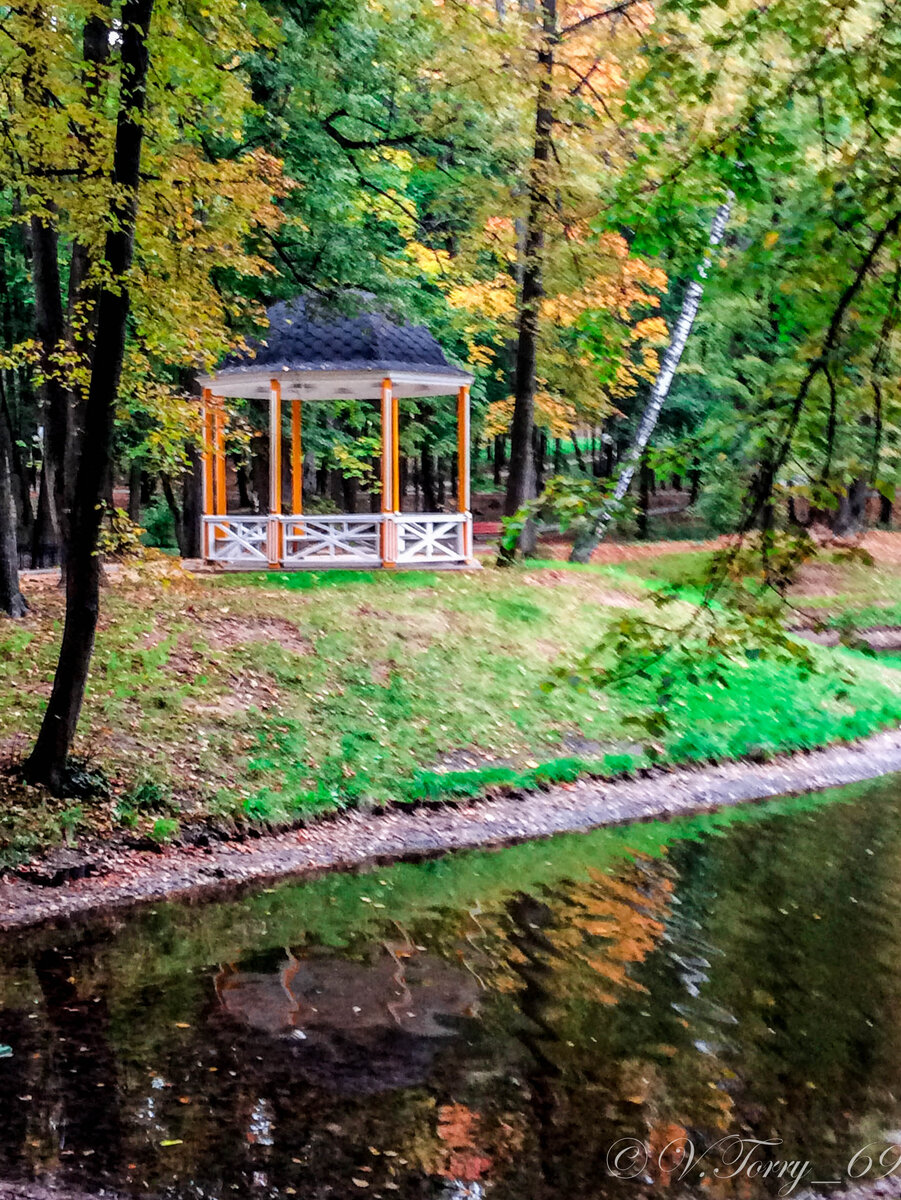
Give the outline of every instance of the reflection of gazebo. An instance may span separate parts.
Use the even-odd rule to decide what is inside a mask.
[[[368,313],[353,317],[315,312],[302,300],[269,309],[270,328],[253,353],[232,358],[215,374],[200,381],[204,389],[204,558],[227,567],[319,568],[326,566],[388,566],[459,564],[472,560],[471,516],[469,510],[469,386],[473,376],[448,363],[439,344],[424,326],[397,325],[380,314]],[[303,515],[302,497],[301,401],[340,399],[381,400],[381,512],[371,514]],[[457,396],[458,428],[457,512],[447,513],[402,513],[399,455],[399,400],[448,395]],[[269,515],[227,515],[224,397],[265,398],[269,399]],[[290,512],[283,513],[282,480],[282,418],[284,406],[290,404]]]

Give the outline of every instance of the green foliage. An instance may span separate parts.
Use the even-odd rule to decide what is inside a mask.
[[[106,556],[121,559],[132,559],[142,557],[144,546],[141,537],[147,532],[130,519],[127,513],[121,507],[108,510],[98,538],[98,552]]]
[[[177,839],[180,833],[180,826],[177,819],[161,817],[155,821],[148,835],[152,840],[162,845],[169,843]]]
[[[78,831],[85,823],[84,809],[79,805],[64,809],[59,815],[58,820],[67,844],[73,845]]]
[[[512,516],[503,518],[501,547],[508,552],[514,551],[519,542],[524,526],[530,521],[559,528],[562,533],[571,533],[576,538],[591,531],[599,517],[611,489],[583,476],[555,475],[549,479],[541,496],[523,506]]]
[[[171,787],[152,778],[144,777],[138,781],[123,799],[123,803],[140,813],[166,812],[172,808],[172,798]]]
[[[650,618],[641,613],[624,613],[609,624],[604,634],[579,661],[555,668],[556,682],[601,689],[645,693],[645,703],[640,712],[627,718],[657,740],[683,720],[677,706],[686,707],[685,689],[727,689],[735,687],[751,664],[758,663],[764,672],[777,663],[797,672],[800,682],[807,683],[820,664],[810,646],[785,630],[781,600],[803,563],[815,555],[815,545],[805,533],[766,532],[738,541],[708,558],[702,577],[694,576],[701,589],[700,600],[679,628],[670,621]],[[685,588],[670,582],[655,592],[654,600],[659,613],[685,595]],[[848,675],[842,671],[832,682],[835,696],[847,695]]]
[[[159,496],[148,508],[143,515],[145,542],[151,546],[164,549],[172,549],[177,548],[177,543],[172,512],[165,500]]]

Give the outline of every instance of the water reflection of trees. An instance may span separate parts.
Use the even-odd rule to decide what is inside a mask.
[[[107,988],[95,946],[36,951],[17,998],[0,1017],[0,1040],[15,1047],[14,1058],[0,1061],[0,1173],[42,1171],[168,1197],[220,1194],[328,1196],[378,1193],[406,1196],[617,1197],[685,1187],[679,1176],[681,1138],[702,1147],[731,1132],[786,1140],[780,1155],[810,1157],[825,1174],[863,1134],[899,1122],[893,1097],[898,1072],[898,818],[894,806],[869,804],[747,825],[721,838],[676,844],[670,853],[645,854],[483,907],[432,908],[398,925],[387,905],[380,937],[348,927],[340,952],[309,943],[265,947],[233,964],[205,963],[157,985],[135,977],[130,988]],[[655,1159],[642,1180],[618,1181],[607,1172],[606,1148],[623,1136],[639,1138]],[[749,1195],[745,1181],[708,1179],[711,1195]]]

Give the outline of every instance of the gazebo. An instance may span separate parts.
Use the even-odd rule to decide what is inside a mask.
[[[304,299],[276,305],[268,311],[269,330],[247,353],[231,357],[215,374],[203,378],[204,475],[203,552],[207,561],[228,569],[355,567],[453,566],[472,563],[472,524],[470,510],[470,374],[448,363],[441,347],[426,327],[396,324],[377,312],[348,316],[322,311]],[[301,403],[340,399],[371,400],[380,402],[381,444],[380,472],[381,512],[365,514],[307,514],[303,513]],[[456,397],[458,426],[457,512],[407,513],[402,511],[399,441],[399,403],[406,398]],[[269,498],[267,514],[229,515],[226,493],[225,398],[269,399]],[[290,405],[290,507],[283,512],[283,410]]]

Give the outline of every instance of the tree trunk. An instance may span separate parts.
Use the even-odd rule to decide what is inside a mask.
[[[37,509],[32,532],[31,553],[31,568],[40,569],[59,561],[59,535],[56,526],[51,494],[51,487],[45,460],[42,465],[38,482],[38,492]]]
[[[317,475],[315,451],[309,449],[304,452],[302,467],[302,489],[303,493],[311,495],[315,494],[317,490]]]
[[[689,474],[690,487],[689,502],[689,508],[697,503],[700,495],[702,477],[702,473],[700,467],[694,467]]]
[[[129,492],[128,505],[128,515],[130,520],[137,524],[140,520],[141,512],[141,467],[139,459],[132,459],[129,466],[128,487]]]
[[[256,513],[264,513],[268,511],[269,499],[269,442],[268,437],[255,436],[251,442],[251,478],[252,490],[256,500]],[[326,479],[319,489],[320,493],[324,492],[327,481],[327,470]]]
[[[65,474],[69,428],[69,396],[61,377],[61,368],[55,357],[65,353],[65,325],[59,265],[59,251],[57,231],[47,220],[34,216],[31,222],[32,271],[35,300],[35,326],[40,348],[40,360],[43,382],[41,387],[44,421],[44,470],[48,487],[47,500],[52,506],[53,526],[57,532],[60,554],[64,555],[67,538],[69,505]]]
[[[109,226],[104,244],[105,276],[98,303],[93,362],[84,414],[84,430],[73,498],[67,560],[65,625],[52,691],[35,746],[25,766],[26,777],[58,794],[65,792],[68,759],[82,705],[94,644],[99,609],[100,561],[96,551],[101,518],[100,500],[109,472],[113,426],[124,353],[129,303],[127,277],[133,257],[149,58],[147,41],[154,0],[125,0],[121,14],[121,58],[119,106],[114,146]]]
[[[77,237],[72,246],[69,269],[66,327],[65,334],[84,377],[89,370],[96,324],[99,283],[93,245]],[[84,430],[85,388],[82,382],[72,382],[71,377],[67,384],[64,415],[65,427],[59,430],[63,439],[63,470],[56,504],[62,512],[61,526],[64,532],[72,501],[81,438]],[[83,29],[83,54],[82,77],[87,101],[99,111],[105,103],[103,83],[111,48],[111,34],[108,0],[99,0],[105,14],[93,13],[87,16]],[[75,123],[78,171],[89,171],[100,149],[97,125],[81,121]]]
[[[13,489],[11,441],[5,419],[0,421],[0,611],[13,618],[23,617],[27,611],[27,606],[19,588],[18,565],[17,518]]]
[[[651,487],[651,472],[643,456],[640,468],[639,477],[639,497],[637,529],[639,539],[648,540],[648,521]]]
[[[534,424],[534,403],[540,306],[543,295],[543,275],[546,214],[549,208],[548,181],[553,121],[552,102],[552,78],[554,66],[554,47],[557,30],[556,0],[541,0],[543,35],[539,44],[538,61],[541,74],[536,105],[535,131],[529,185],[529,207],[524,239],[524,256],[519,304],[519,322],[515,366],[514,407],[510,435],[510,458],[504,512],[511,517],[537,493],[532,444]],[[534,524],[528,521],[520,536],[519,548],[525,555],[534,551],[536,538]],[[500,561],[510,561],[515,553],[515,547],[500,550]]]
[[[160,473],[161,487],[168,507],[173,520],[173,526],[177,545],[180,554],[184,555],[184,520],[182,510],[177,501],[170,477],[165,473]]]
[[[504,435],[497,435],[494,439],[493,468],[493,480],[495,488],[500,489],[502,485],[502,473],[505,462],[505,440]]]
[[[142,509],[149,507],[153,500],[155,489],[155,479],[152,473],[143,470],[141,477],[140,490],[140,501]]]
[[[437,511],[443,511],[446,500],[446,487],[445,464],[444,460],[438,456],[437,463],[437,489],[436,493],[437,503],[436,507]]]
[[[242,464],[237,466],[236,471],[236,483],[238,494],[238,503],[240,508],[248,510],[252,512],[254,508],[253,502],[248,487],[248,474],[245,466]]]
[[[611,438],[604,443],[603,454],[603,466],[602,475],[606,478],[612,477],[616,460],[617,448],[616,440]]]
[[[575,457],[580,471],[584,474],[588,474],[582,450],[579,443],[577,435],[574,429],[571,434]]]
[[[866,523],[866,507],[869,483],[866,477],[862,476],[852,481],[842,496],[832,522],[832,533],[838,537],[848,537],[857,535]]]
[[[336,468],[329,469],[329,477],[328,490],[330,498],[340,512],[344,503],[343,492],[343,485],[344,481],[341,471]]]
[[[421,450],[420,463],[420,473],[423,498],[424,511],[430,513],[436,512],[438,505],[436,490],[434,468],[434,455],[429,445],[424,445]]]
[[[381,512],[381,496],[380,491],[373,487],[369,494],[369,511],[374,514]],[[381,466],[381,458],[375,458],[371,460],[371,467],[370,467],[372,478],[377,481],[380,478]]]
[[[536,494],[541,494],[544,486],[547,440],[545,432],[536,428],[534,432],[533,445],[534,450],[535,466]]]
[[[342,476],[342,494],[343,510],[347,513],[352,514],[356,513],[358,485],[358,481],[353,476]]]
[[[10,458],[11,481],[17,517],[17,544],[29,548],[32,541],[34,522],[34,513],[32,505],[28,475],[20,449],[16,444],[16,438],[3,371],[0,370],[0,418],[5,430],[0,435],[6,437]],[[16,379],[13,373],[10,378]]]
[[[183,478],[182,531],[181,553],[186,558],[200,558],[202,554],[202,491],[203,471],[201,454],[195,446],[189,446],[187,450],[188,466]]]
[[[879,523],[884,526],[890,527],[892,522],[893,510],[892,500],[888,496],[880,495],[880,504]]]
[[[634,441],[627,454],[611,499],[605,503],[592,531],[576,541],[570,557],[570,561],[586,563],[590,560],[591,554],[602,538],[629,488],[637,466],[655,428],[699,309],[705,280],[714,249],[721,241],[729,219],[733,197],[731,191],[725,202],[719,207],[712,222],[706,255],[698,268],[698,279],[692,280],[686,289],[680,314],[643,413]]]

